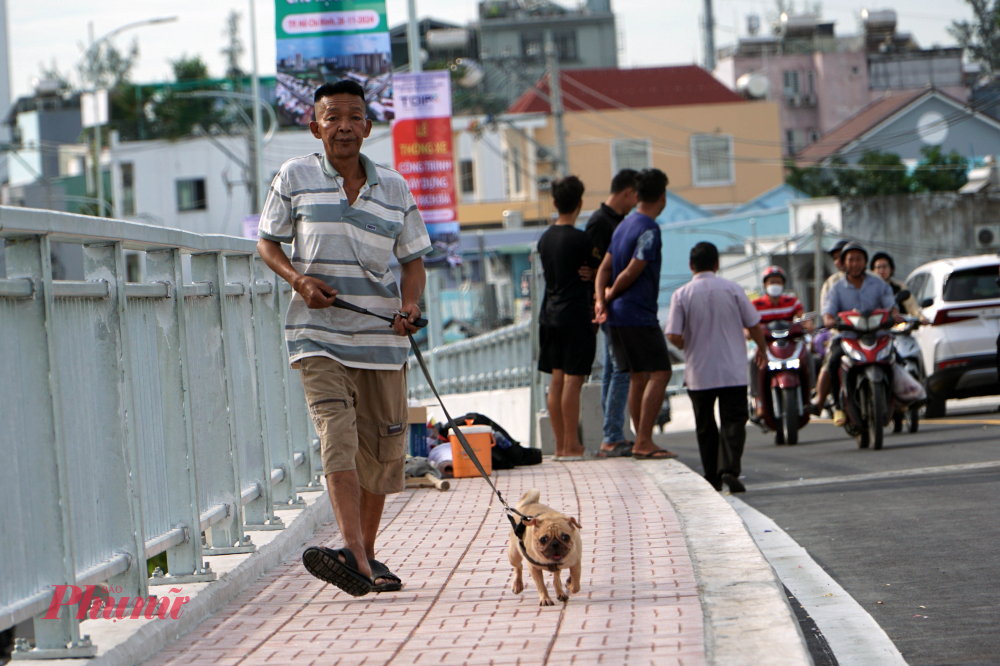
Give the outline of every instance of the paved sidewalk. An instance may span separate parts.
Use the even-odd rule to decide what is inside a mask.
[[[301,552],[309,545],[340,545],[335,523],[328,524],[307,543],[227,605],[145,663],[150,665],[207,664],[252,666],[258,664],[386,665],[461,664],[608,664],[691,665],[707,663],[702,612],[695,575],[676,513],[651,477],[631,459],[544,464],[494,473],[497,486],[512,505],[528,489],[539,488],[543,503],[580,518],[584,548],[582,590],[567,603],[541,608],[531,578],[525,571],[525,592],[515,596],[510,590],[512,572],[506,553],[510,528],[487,484],[479,479],[454,480],[450,491],[410,490],[388,498],[377,555],[405,580],[404,590],[355,599],[310,576],[301,565]]]

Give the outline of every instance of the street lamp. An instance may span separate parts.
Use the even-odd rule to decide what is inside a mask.
[[[92,98],[94,117],[95,165],[97,200],[104,202],[104,190],[101,169],[101,128],[103,124],[100,115],[98,92],[97,67],[97,55],[101,44],[107,42],[116,35],[124,31],[142,26],[172,22],[177,20],[178,16],[169,16],[142,20],[123,25],[115,29],[96,40],[93,37],[93,25],[91,21],[88,27],[90,43],[84,54],[84,58],[87,63],[87,72],[92,88]]]

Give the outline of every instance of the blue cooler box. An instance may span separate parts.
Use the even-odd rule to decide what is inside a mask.
[[[409,436],[409,444],[408,448],[409,454],[414,457],[427,457],[428,451],[426,440],[427,434],[427,411],[426,407],[409,407],[409,416],[408,420],[409,424],[408,432]]]

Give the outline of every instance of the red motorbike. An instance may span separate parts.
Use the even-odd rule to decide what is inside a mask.
[[[775,444],[796,445],[798,440],[798,431],[809,423],[810,415],[802,408],[810,395],[810,354],[805,339],[805,332],[801,324],[784,321],[776,321],[768,324],[765,333],[768,363],[765,368],[757,368],[759,393],[757,400],[763,401],[764,411],[761,422],[766,428],[775,431]],[[757,405],[751,405],[751,409],[755,409]]]
[[[894,323],[890,310],[876,309],[870,312],[846,311],[838,314],[837,329],[853,335],[841,337],[840,343],[844,352],[839,370],[840,388],[838,402],[847,415],[844,427],[848,434],[857,438],[859,448],[881,449],[883,444],[883,428],[891,422],[896,408],[892,388],[895,353],[890,330]]]

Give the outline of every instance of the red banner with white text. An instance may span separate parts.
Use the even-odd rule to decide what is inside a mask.
[[[450,79],[448,70],[412,74],[399,74],[394,77],[394,95],[396,102],[396,117],[392,128],[396,169],[405,178],[418,206],[431,238],[433,250],[424,260],[429,264],[445,261],[452,263],[460,262],[458,251],[459,236],[452,139],[451,116]]]

